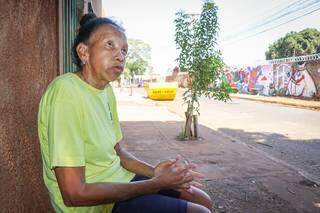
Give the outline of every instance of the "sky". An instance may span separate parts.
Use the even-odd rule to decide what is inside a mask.
[[[251,65],[263,61],[265,57],[265,52],[270,44],[291,31],[300,31],[308,27],[315,28],[320,30],[320,10],[314,12],[310,14],[278,27],[249,38],[244,38],[247,36],[246,32],[240,34],[241,31],[253,25],[258,22],[265,20],[277,11],[288,6],[298,0],[271,0],[267,1],[263,0],[216,0],[215,2],[219,8],[218,13],[218,20],[220,27],[220,31],[218,41],[224,62],[228,65],[240,66]],[[171,72],[174,67],[178,65],[175,60],[178,56],[178,52],[174,41],[175,27],[174,23],[175,13],[181,9],[188,13],[201,13],[202,0],[130,0],[103,0],[103,13],[108,17],[113,17],[122,22],[128,38],[138,39],[142,40],[150,45],[152,49],[151,56],[151,62],[155,72],[163,74]],[[234,40],[226,40],[230,35],[237,36]],[[317,0],[312,1],[318,2]]]

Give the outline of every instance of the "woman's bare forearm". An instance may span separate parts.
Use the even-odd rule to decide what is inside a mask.
[[[85,178],[85,167],[58,167],[54,169],[55,173],[58,183],[65,205],[70,206],[88,206],[101,204],[112,203],[116,201],[120,201],[135,197],[141,195],[145,194],[154,193],[161,189],[164,186],[159,179],[160,178],[155,177],[149,180],[127,183],[114,183],[110,182],[106,183],[86,183]]]
[[[163,162],[158,165],[156,170],[155,177],[148,180],[128,183],[114,183],[110,182],[106,183],[87,183],[85,177],[85,167],[56,167],[54,170],[63,200],[66,206],[87,206],[111,203],[118,201],[126,200],[135,197],[146,194],[155,193],[162,189],[175,188],[183,184],[191,182],[194,178],[191,176],[186,174],[186,169],[181,167],[175,167],[174,162],[168,161],[167,162]]]
[[[115,149],[120,158],[121,164],[124,168],[136,174],[144,175],[149,177],[153,177],[154,175],[154,166],[151,165],[145,162],[138,159],[129,152],[122,148],[121,148],[119,142],[115,147]]]
[[[78,195],[71,198],[70,202],[71,206],[90,206],[95,205],[112,203],[125,200],[139,196],[147,194],[156,193],[161,187],[154,178],[149,180],[129,183],[100,183],[84,184],[81,188]]]

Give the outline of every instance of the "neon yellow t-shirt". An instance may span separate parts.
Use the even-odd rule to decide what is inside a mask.
[[[49,192],[51,202],[56,212],[111,212],[114,204],[92,206],[90,207],[66,207],[63,202],[61,195],[53,169],[55,167],[80,167],[85,166],[85,175],[87,183],[104,182],[129,182],[133,178],[134,174],[123,168],[120,164],[120,160],[113,147],[122,139],[122,135],[117,113],[115,97],[111,86],[107,86],[102,91],[91,86],[72,73],[67,73],[56,78],[48,87],[40,102],[38,118],[38,129],[43,165],[43,176],[45,184]]]

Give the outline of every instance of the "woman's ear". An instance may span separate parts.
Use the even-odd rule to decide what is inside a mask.
[[[87,45],[81,42],[81,43],[78,44],[76,48],[76,51],[79,57],[83,64],[86,64],[89,58],[88,47]]]

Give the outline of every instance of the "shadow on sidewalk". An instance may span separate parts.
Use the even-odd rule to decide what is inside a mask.
[[[295,139],[291,139],[284,135],[275,133],[255,132],[247,132],[242,130],[236,129],[221,128],[217,131],[240,141],[253,146],[269,154],[274,157],[282,160],[306,172],[311,174],[316,177],[319,177],[319,183],[320,181],[320,139],[300,140]]]
[[[265,149],[272,149],[275,145],[268,141],[300,144],[302,141],[292,141],[283,135],[245,132],[241,130],[225,129],[213,130],[204,126],[200,125],[200,134],[204,139],[201,141],[177,141],[176,137],[182,129],[184,122],[168,121],[121,121],[124,136],[123,145],[136,156],[145,161],[154,164],[158,163],[159,161],[174,157],[179,154],[193,162],[199,164],[198,170],[206,175],[206,179],[203,182],[204,188],[210,195],[215,202],[214,209],[217,212],[319,212],[319,208],[315,207],[320,201],[320,188],[315,185],[301,184],[309,182],[291,168],[274,161],[258,152],[256,150],[235,141],[237,140],[247,141],[253,145]],[[318,140],[312,141],[305,144],[313,144],[315,149],[319,150],[319,146]],[[288,155],[298,150],[298,148],[290,151]],[[268,145],[260,145],[265,142]]]

